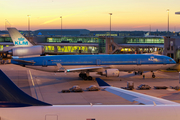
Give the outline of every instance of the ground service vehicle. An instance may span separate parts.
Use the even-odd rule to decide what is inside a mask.
[[[140,90],[144,90],[151,89],[151,87],[150,86],[145,84],[142,84],[138,86],[139,91]]]
[[[77,85],[76,85],[69,89],[71,92],[83,92],[82,88],[81,88]]]
[[[87,88],[85,88],[89,91],[96,91],[100,90],[99,87],[96,86],[96,85],[92,85],[90,86]]]

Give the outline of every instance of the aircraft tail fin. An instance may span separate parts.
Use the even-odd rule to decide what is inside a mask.
[[[98,81],[99,86],[104,88],[109,87],[110,87],[110,85],[102,80],[103,79],[97,78],[96,79],[97,83]]]
[[[13,42],[15,46],[22,47],[28,47],[33,46],[19,31],[15,28],[7,28]]]
[[[3,72],[4,71],[0,70],[0,107],[19,107],[36,106],[50,106],[52,105],[38,100],[32,97],[25,93],[16,86]]]

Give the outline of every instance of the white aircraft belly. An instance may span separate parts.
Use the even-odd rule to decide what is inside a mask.
[[[120,70],[121,71],[149,71],[160,70],[167,69],[175,65],[176,64],[165,64],[167,65],[162,64],[158,65],[154,64],[155,65],[151,64],[153,65],[120,65],[116,66],[116,68]],[[114,67],[115,69],[115,66],[113,66]]]
[[[106,67],[110,68],[109,69],[113,68],[111,69],[119,69],[119,71],[153,71],[158,70],[162,69],[161,70],[169,68],[175,65],[176,64],[158,64],[160,65],[154,64],[150,64],[152,65],[106,65]],[[25,67],[29,68],[45,71],[54,72],[58,72],[59,68],[56,66],[27,66]],[[62,66],[66,69],[84,68],[85,67],[93,67],[97,65],[78,65],[74,66],[70,65],[72,66]],[[102,72],[106,69],[97,69],[93,71],[99,72]],[[105,65],[101,65],[101,66],[105,66]]]
[[[36,107],[32,107],[12,108],[0,108],[0,114],[1,120],[50,120],[51,117],[52,119],[51,120],[85,120],[89,119],[102,120],[176,120],[180,119],[180,117],[176,114],[178,114],[178,110],[180,110],[180,106],[156,106],[150,105],[152,106],[146,105],[148,106],[140,105],[92,105],[94,106],[86,105],[60,105],[62,106]]]

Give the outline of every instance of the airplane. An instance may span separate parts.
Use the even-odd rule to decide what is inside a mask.
[[[150,35],[150,32],[146,32],[148,33],[144,34],[144,37],[154,37],[152,38],[156,37],[164,39],[164,37],[162,36],[154,35]]]
[[[71,72],[80,72],[79,77],[80,77],[85,80],[92,80],[92,77],[88,75],[91,72],[96,72],[101,75],[108,77],[118,77],[119,75],[119,71],[151,71],[152,73],[152,77],[155,78],[155,75],[153,71],[165,69],[167,69],[175,65],[176,63],[172,58],[165,56],[161,55],[139,54],[110,54],[108,55],[66,55],[46,56],[33,57],[23,58],[15,58],[11,60],[11,63],[14,64],[29,68],[43,71],[54,72],[66,72],[64,73]]]
[[[179,110],[180,112],[180,104],[178,103],[142,94],[126,90],[123,90],[119,88],[113,87],[99,79],[96,79],[99,85],[105,89],[105,90],[113,93],[123,97],[131,101],[139,101],[140,105],[92,105],[94,104],[86,105],[53,105],[36,99],[28,95],[21,90],[0,70],[0,96],[1,94],[0,101],[0,119],[3,120],[62,120],[71,120],[75,119],[82,120],[120,120],[118,119],[127,120],[180,120]]]
[[[4,57],[5,58],[8,56],[6,55],[17,56],[22,56],[37,55],[42,55],[44,52],[44,47],[40,45],[33,46],[19,31],[15,28],[7,28],[11,38],[14,44],[14,46],[6,47],[3,48],[3,51],[0,51],[0,53],[5,54]]]
[[[180,13],[180,12],[176,12],[174,13],[179,15]]]

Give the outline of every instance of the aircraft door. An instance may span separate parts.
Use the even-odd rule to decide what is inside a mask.
[[[97,59],[96,62],[97,65],[101,65],[101,60],[99,59]]]
[[[58,115],[45,115],[45,120],[58,120]]]
[[[167,62],[165,58],[163,60],[163,64],[166,65],[166,61]]]
[[[34,60],[31,60],[31,62],[34,62]],[[34,63],[33,64],[34,66]],[[1,120],[1,119],[0,118],[0,120]]]
[[[141,65],[141,59],[137,59],[137,65]]]
[[[43,60],[43,65],[41,66],[46,67],[47,67],[47,60]]]

